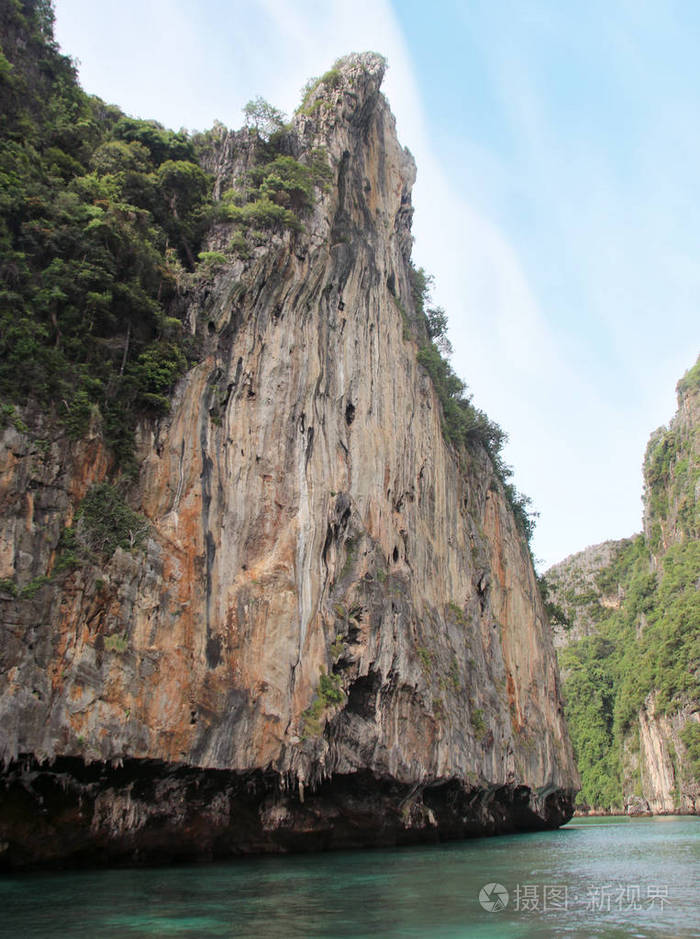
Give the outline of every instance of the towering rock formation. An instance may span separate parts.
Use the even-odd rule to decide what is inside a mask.
[[[385,65],[379,56],[350,56],[311,92],[284,139],[288,156],[310,163],[323,149],[331,171],[300,231],[287,227],[220,263],[192,294],[186,324],[203,349],[198,361],[177,384],[168,416],[139,425],[136,481],[129,492],[130,507],[147,518],[147,530],[131,530],[133,551],[121,546],[103,561],[60,572],[60,541],[88,497],[105,496],[111,461],[96,424],[79,443],[55,436],[36,413],[4,428],[0,453],[0,578],[4,578],[1,643],[0,749],[5,765],[0,811],[0,864],[153,859],[404,842],[560,825],[569,817],[578,780],[562,714],[555,656],[529,553],[491,459],[479,445],[459,453],[443,439],[441,407],[428,374],[418,362],[409,266],[413,159],[397,142],[393,117],[379,89]],[[220,132],[205,157],[219,195],[230,189],[252,165],[254,134]],[[224,220],[213,229],[209,249],[222,252],[231,241],[232,224]]]
[[[681,613],[680,629],[669,631],[668,639],[671,649],[677,648],[679,634],[684,630],[695,635],[695,653],[691,661],[686,690],[677,696],[673,706],[669,708],[657,687],[651,689],[638,713],[638,727],[633,723],[625,741],[623,767],[625,804],[634,811],[644,810],[654,813],[696,813],[700,807],[700,700],[698,679],[700,628],[700,421],[700,359],[677,385],[678,408],[668,427],[659,428],[650,438],[644,461],[644,536],[650,552],[651,568],[664,585],[664,575],[677,569],[676,579],[695,596]],[[672,597],[665,590],[659,597],[660,604],[668,604]],[[646,625],[643,620],[639,625],[642,633]],[[672,651],[669,664],[676,655]],[[663,669],[658,678],[663,680]]]
[[[700,469],[700,359],[677,384],[677,411],[668,427],[660,427],[652,434],[647,447],[644,464],[644,534],[651,551],[653,567],[658,570],[664,554],[674,545],[700,540],[700,484],[698,480]]]
[[[700,363],[696,363],[678,384],[678,409],[670,424],[652,433],[644,460],[644,533],[636,538],[594,546],[552,567],[545,576],[549,594],[570,620],[570,629],[557,628],[555,642],[562,649],[565,697],[572,695],[571,734],[580,754],[586,752],[586,764],[581,763],[584,803],[594,810],[625,810],[631,813],[696,813],[700,798],[700,700],[698,674],[698,637],[700,633],[700,517],[698,509],[700,454]],[[608,777],[609,785],[600,785],[600,779]]]

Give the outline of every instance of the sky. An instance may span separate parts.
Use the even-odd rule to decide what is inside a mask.
[[[447,310],[455,371],[467,382],[475,403],[509,433],[505,459],[514,469],[514,482],[540,512],[532,550],[541,570],[586,546],[641,531],[642,458],[649,434],[674,415],[676,383],[700,352],[700,121],[700,5],[694,0],[438,0],[186,0],[124,0],[114,5],[85,0],[55,0],[56,36],[64,52],[78,60],[82,87],[136,116],[155,119],[174,129],[204,130],[218,120],[230,127],[241,127],[243,104],[259,94],[291,115],[307,78],[324,73],[341,54],[370,49],[386,55],[390,65],[383,88],[396,114],[399,139],[415,156],[419,176],[414,191],[414,261],[435,276],[434,301]]]

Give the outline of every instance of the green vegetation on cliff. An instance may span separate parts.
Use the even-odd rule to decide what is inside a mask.
[[[256,155],[260,160],[249,172],[245,192],[231,189],[224,192],[218,211],[219,218],[235,224],[239,230],[239,236],[253,226],[265,229],[278,227],[301,231],[303,226],[300,216],[312,207],[316,188],[327,188],[331,173],[326,154],[320,150],[313,151],[309,164],[303,163],[290,156],[278,153],[271,159],[267,159],[275,141],[260,147]],[[232,241],[228,247],[235,252],[249,247],[245,238],[241,241]]]
[[[0,0],[0,254],[0,400],[7,423],[13,405],[35,404],[76,440],[96,425],[122,468],[133,467],[133,431],[139,418],[166,414],[175,381],[197,357],[198,350],[184,322],[195,271],[205,278],[232,257],[248,260],[273,231],[303,231],[303,218],[333,177],[325,151],[316,148],[296,159],[285,151],[289,128],[282,113],[258,97],[244,108],[250,153],[247,171],[216,203],[211,199],[212,180],[199,164],[221,139],[222,125],[195,137],[170,131],[155,122],[134,119],[80,89],[72,61],[61,53],[53,38],[53,12],[50,0]],[[420,268],[410,267],[413,317],[407,324],[418,345],[418,360],[431,378],[442,407],[444,437],[457,448],[481,446],[489,453],[523,533],[529,541],[535,524],[528,499],[516,491],[501,453],[507,435],[476,406],[450,364],[446,312],[429,304],[430,277]],[[212,224],[229,225],[229,244],[221,250],[201,250]],[[306,98],[337,89],[341,74],[336,68],[306,88]]]
[[[53,412],[73,437],[83,434],[93,415],[102,417],[104,434],[121,460],[130,458],[132,428],[136,413],[161,413],[168,408],[168,394],[175,379],[185,369],[191,350],[182,330],[181,274],[193,267],[210,212],[210,180],[195,161],[193,144],[185,134],[169,132],[154,122],[135,120],[80,90],[72,62],[60,53],[52,36],[53,14],[49,0],[0,0],[1,69],[0,80],[0,396],[17,404],[32,400]]]
[[[695,489],[698,476],[696,437],[698,432],[696,395],[700,386],[700,370],[696,364],[679,383],[680,413],[670,426],[652,435],[645,461],[646,534],[620,544],[609,562],[596,573],[593,589],[585,580],[564,589],[560,579],[549,574],[548,589],[575,620],[581,609],[592,610],[595,632],[563,647],[559,654],[567,719],[582,778],[581,803],[600,809],[622,809],[630,787],[624,768],[625,749],[635,745],[638,714],[653,701],[653,714],[670,715],[683,710],[700,710],[700,604],[697,597],[700,580],[700,547]],[[685,769],[678,786],[697,785],[695,723],[688,723],[680,739],[686,743],[692,766]]]
[[[645,483],[645,494],[650,525],[647,532],[651,549],[655,554],[679,534],[691,539],[700,537],[700,521],[696,501],[696,491],[700,478],[700,466],[694,456],[697,452],[697,440],[700,430],[693,422],[679,421],[666,428],[661,428],[652,435],[647,448],[644,465]],[[696,398],[700,389],[700,360],[678,382],[678,393],[684,401],[690,402]]]
[[[564,676],[565,709],[582,779],[581,802],[600,808],[621,808],[623,804],[622,746],[649,694],[655,693],[655,713],[670,713],[691,701],[700,701],[700,607],[697,594],[697,579],[700,572],[700,543],[691,541],[671,547],[663,558],[661,572],[651,572],[649,550],[641,535],[617,559],[618,580],[615,585],[625,596],[619,610],[609,610],[597,625],[597,634],[580,639],[560,651],[560,663]],[[609,568],[601,573],[608,582],[610,578]]]
[[[211,179],[198,164],[221,138],[222,126],[195,137],[170,131],[153,121],[137,120],[81,90],[72,60],[61,54],[53,38],[53,10],[50,0],[0,0],[2,39],[0,73],[0,403],[6,416],[13,405],[35,404],[76,440],[97,425],[122,469],[133,468],[133,432],[139,418],[166,414],[175,381],[197,357],[195,342],[184,324],[193,271],[207,277],[231,256],[246,260],[271,231],[303,230],[302,218],[333,177],[325,151],[316,148],[298,160],[283,151],[289,130],[281,113],[259,97],[244,108],[251,156],[245,176],[213,203]],[[528,499],[516,491],[500,452],[507,436],[473,401],[447,359],[450,352],[445,311],[430,305],[430,277],[412,265],[410,272],[414,316],[408,325],[418,344],[418,360],[431,378],[442,407],[444,437],[458,448],[480,445],[488,451],[524,535],[530,540],[535,523]],[[229,245],[222,251],[201,250],[212,223],[229,225]],[[312,90],[337,88],[340,73],[335,70],[315,83]]]
[[[212,180],[197,161],[212,136],[171,132],[153,121],[136,120],[80,89],[72,60],[61,54],[53,38],[53,10],[50,0],[0,0],[0,401],[5,407],[33,403],[60,423],[72,438],[80,438],[95,420],[120,465],[127,468],[132,458],[134,426],[139,417],[166,414],[174,383],[198,354],[184,322],[193,273],[198,269],[205,276],[227,256],[200,248],[213,221],[233,222],[231,253],[247,257],[257,236],[248,229],[301,228],[300,216],[312,206],[314,190],[328,185],[330,170],[325,153],[313,150],[307,166],[280,152],[284,128],[281,114],[258,98],[244,109],[255,155],[245,192],[228,192],[216,206],[211,199]]]
[[[560,657],[560,664],[566,676],[564,683],[565,710],[577,762],[582,781],[580,800],[590,805],[607,807],[621,805],[620,766],[617,750],[614,745],[613,727],[614,723],[615,687],[617,668],[617,645],[603,636],[590,636],[566,649]]]
[[[537,513],[532,511],[530,498],[519,492],[511,481],[513,470],[502,459],[502,449],[507,440],[507,435],[500,426],[474,405],[466,385],[455,372],[447,358],[453,349],[447,337],[447,316],[442,308],[431,307],[430,289],[434,279],[423,268],[410,267],[413,305],[417,319],[410,324],[419,344],[417,359],[429,374],[442,408],[442,428],[445,439],[457,447],[482,446],[489,455],[511,506],[517,525],[529,544],[533,535]]]

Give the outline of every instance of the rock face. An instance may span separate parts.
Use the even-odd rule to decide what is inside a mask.
[[[638,726],[628,735],[624,745],[623,766],[625,784],[624,805],[627,814],[697,814],[700,801],[700,787],[697,780],[689,780],[687,748],[681,734],[691,721],[700,721],[697,703],[691,703],[672,714],[656,713],[656,694],[652,693],[647,698],[638,716]]]
[[[644,461],[644,536],[650,550],[650,568],[655,571],[662,571],[665,554],[675,545],[696,543],[700,537],[700,359],[679,383],[677,389],[678,409],[669,425],[656,430],[649,440]],[[700,738],[700,699],[689,694],[682,706],[673,714],[657,713],[657,694],[650,693],[639,712],[638,727],[633,728],[625,744],[624,777],[627,790],[641,792],[641,804],[652,814],[696,814],[700,806],[700,779],[692,769],[687,737],[682,732],[695,725],[696,739]],[[700,591],[700,567],[695,566],[695,588]],[[633,796],[625,799],[627,807],[636,803]],[[635,745],[638,736],[639,750]]]
[[[644,534],[651,551],[653,567],[658,570],[662,556],[671,546],[700,539],[700,371],[700,359],[677,385],[677,411],[668,427],[660,427],[652,434],[647,447],[644,464]]]
[[[684,674],[669,676],[690,640],[697,647],[700,574],[698,497],[700,493],[700,363],[696,363],[678,384],[678,409],[671,423],[652,433],[644,459],[644,535],[617,542],[607,542],[571,556],[548,570],[545,577],[551,599],[566,611],[572,628],[556,630],[555,643],[561,650],[585,637],[599,636],[597,651],[589,647],[576,662],[578,668],[591,666],[591,655],[598,658],[589,672],[590,686],[605,704],[596,714],[608,726],[613,751],[619,750],[619,809],[634,814],[696,814],[700,800],[700,781],[697,756],[700,751],[700,701],[697,694],[697,651],[690,657],[690,667]],[[637,668],[647,685],[637,697],[629,721],[619,698],[634,692]],[[590,729],[595,719],[589,715],[587,722],[581,721],[581,749],[591,752]],[[611,763],[601,759],[594,771],[599,775],[611,774]],[[565,698],[569,684],[566,656],[562,656]],[[611,809],[595,802],[587,807],[594,811]],[[586,771],[582,764],[583,799],[586,795]],[[634,644],[643,648],[643,656],[634,658]],[[608,661],[616,656],[619,662],[608,672]],[[575,746],[579,743],[571,718]],[[654,634],[644,647],[650,629]]]
[[[628,540],[603,542],[570,556],[548,569],[546,573],[546,582],[553,597],[565,613],[569,624],[568,628],[559,625],[554,627],[554,645],[558,648],[596,632],[599,617],[605,609],[618,609],[622,598],[619,584],[612,585],[610,589],[602,589],[597,576],[602,571],[609,567],[622,548],[629,544]]]
[[[247,258],[232,259],[193,296],[188,325],[204,346],[202,357],[177,386],[169,416],[139,428],[139,476],[129,500],[150,522],[145,547],[63,575],[55,571],[58,542],[85,493],[111,470],[96,424],[92,437],[77,444],[36,433],[6,427],[0,453],[0,578],[14,578],[19,594],[2,593],[0,748],[5,767],[0,815],[1,864],[10,867],[33,863],[132,861],[401,842],[560,825],[569,818],[578,779],[562,714],[555,655],[526,545],[488,455],[478,448],[460,456],[442,440],[440,406],[404,321],[413,311],[409,278],[412,158],[397,142],[393,117],[379,89],[384,62],[370,55],[346,58],[331,87],[321,85],[287,137],[295,157],[325,147],[335,181],[317,196],[304,230],[273,235]],[[247,132],[220,136],[209,161],[222,191],[244,171],[250,156]],[[213,250],[230,236],[224,223],[212,235]]]

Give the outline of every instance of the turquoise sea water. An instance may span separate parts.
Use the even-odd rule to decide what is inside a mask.
[[[203,866],[24,875],[0,877],[0,935],[16,937],[207,937],[446,937],[617,937],[700,937],[700,819],[694,817],[638,819],[613,818],[576,820],[558,831],[380,851],[251,858]]]

